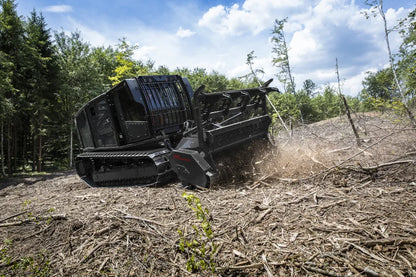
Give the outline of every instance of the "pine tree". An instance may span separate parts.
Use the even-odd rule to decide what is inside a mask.
[[[27,89],[26,92],[26,100],[29,104],[27,108],[27,114],[30,115],[30,124],[32,133],[33,159],[32,167],[38,171],[42,171],[43,147],[45,143],[44,137],[47,133],[46,127],[49,123],[51,117],[55,111],[53,107],[55,103],[55,97],[58,87],[56,58],[54,52],[51,40],[50,31],[47,27],[43,15],[33,11],[27,25],[27,38],[26,43],[28,51],[28,64],[26,70]]]
[[[5,164],[4,141],[4,126],[7,115],[12,113],[12,106],[9,99],[5,97],[6,92],[14,91],[13,90],[11,79],[13,71],[11,70],[12,64],[9,60],[9,57],[4,52],[0,51],[0,148],[1,170],[1,175],[6,176]]]
[[[2,105],[2,133],[2,147],[6,146],[6,151],[2,154],[3,158],[7,160],[7,169],[9,174],[13,173],[16,169],[17,165],[18,148],[20,143],[19,134],[22,125],[19,106],[22,102],[22,89],[24,86],[23,73],[25,68],[24,45],[24,31],[22,19],[17,15],[15,2],[12,0],[0,0],[1,11],[0,12],[0,63],[1,77],[5,77],[0,86],[4,105]],[[5,110],[6,103],[9,108]]]

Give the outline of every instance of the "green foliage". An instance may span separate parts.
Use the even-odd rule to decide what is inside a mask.
[[[376,111],[384,112],[387,111],[392,111],[397,114],[397,115],[402,116],[406,115],[406,109],[402,101],[398,97],[394,98],[386,99],[378,97],[374,97],[365,93],[366,92],[362,92],[360,96],[361,96],[362,102],[361,104],[365,111],[371,110]]]
[[[383,69],[376,72],[368,72],[366,77],[363,82],[363,89],[360,95],[362,100],[362,104],[366,109],[383,111],[388,110],[392,110],[397,113],[401,114],[405,112],[406,108],[403,103],[407,103],[409,107],[415,108],[416,100],[416,50],[416,8],[409,13],[407,17],[401,20],[398,27],[403,40],[397,55],[398,61],[395,65],[402,88],[404,92],[402,97],[399,92],[397,87],[394,82],[394,77],[391,68]],[[369,3],[375,5],[378,1]]]
[[[0,99],[2,103],[0,105],[0,116],[10,131],[7,137],[3,133],[4,143],[11,141],[15,143],[21,143],[24,136],[27,131],[26,125],[30,124],[23,124],[27,119],[24,113],[26,104],[25,101],[25,91],[26,86],[25,79],[25,74],[27,66],[27,52],[28,48],[25,44],[25,32],[22,18],[17,15],[15,1],[9,0],[0,0],[0,93]],[[8,155],[2,159],[6,160],[9,173],[15,168],[19,166],[19,160],[12,161]],[[11,129],[16,133],[13,137],[10,133]]]
[[[103,48],[105,47],[97,47],[91,49],[90,57],[90,61],[89,61],[92,65],[96,72],[95,77],[96,80],[89,80],[94,83],[93,87],[93,94],[99,94],[108,90],[112,87],[112,83],[109,77],[114,73],[114,69],[116,68],[118,63],[117,60],[117,51],[111,47]]]
[[[308,79],[304,81],[303,85],[303,89],[309,97],[310,96],[314,96],[315,92],[317,88],[316,84],[310,79]]]
[[[325,87],[322,97],[322,101],[315,101],[316,106],[317,105],[319,117],[323,119],[334,117],[339,115],[342,114],[343,109],[343,105],[341,101],[334,88],[329,85]]]
[[[282,118],[285,122],[295,122],[299,120],[300,116],[298,106],[296,101],[296,97],[294,94],[286,92],[287,93],[273,93],[268,96],[276,108],[279,112]]]
[[[8,254],[9,249],[13,242],[12,240],[8,239],[4,239],[3,244],[0,249],[0,263],[7,264],[11,264],[9,263],[13,260],[12,259]]]
[[[362,104],[361,100],[359,96],[354,97],[350,96],[345,96],[347,101],[347,103],[349,106],[351,111],[354,112],[366,112],[369,110],[365,110]]]
[[[62,105],[62,111],[64,112],[67,119],[72,121],[72,117],[77,110],[89,99],[100,92],[95,91],[96,73],[91,53],[92,53],[91,46],[82,40],[80,33],[72,33],[68,35],[63,32],[55,33],[56,51],[58,58],[58,62],[60,66],[60,80],[63,82],[57,94],[58,99],[58,103]]]
[[[51,272],[49,256],[46,252],[42,251],[42,252],[34,256],[13,257],[9,253],[13,244],[13,240],[4,239],[3,244],[0,249],[0,263],[5,265],[2,267],[7,275],[2,275],[2,272],[0,268],[0,276],[21,276],[44,277],[51,276]]]
[[[22,108],[26,109],[25,113],[31,115],[29,118],[31,135],[35,148],[32,153],[33,161],[34,168],[36,159],[36,170],[41,172],[43,155],[42,151],[44,146],[41,138],[48,135],[46,125],[50,124],[50,118],[54,116],[54,112],[52,108],[56,100],[55,95],[58,85],[57,65],[49,31],[46,27],[46,23],[44,17],[33,11],[26,27],[26,38],[27,56],[26,69],[25,73],[27,82],[24,89],[25,95],[25,100]],[[29,133],[29,129],[25,132]]]
[[[203,207],[199,198],[191,193],[189,194],[183,191],[182,197],[186,199],[188,207],[195,212],[196,219],[200,223],[191,226],[194,232],[186,236],[184,231],[178,230],[180,238],[179,241],[179,250],[187,255],[188,258],[187,263],[187,270],[191,272],[210,270],[213,272],[215,271],[215,253],[218,247],[214,242],[215,235],[211,225],[209,212],[207,208]]]
[[[398,71],[406,90],[406,95],[410,98],[415,98],[416,92],[416,8],[410,12],[408,16],[399,23],[401,28],[400,33],[403,39],[402,43],[399,50],[398,57],[400,58],[398,64]]]
[[[5,114],[9,112],[11,110],[12,106],[9,99],[4,95],[6,91],[10,92],[14,92],[15,90],[12,83],[13,69],[13,64],[11,60],[10,59],[9,55],[0,50],[0,93],[0,107],[0,117],[5,117]]]
[[[67,34],[62,31],[57,33],[51,38],[51,33],[42,14],[34,11],[26,20],[17,14],[15,0],[0,0],[0,119],[2,144],[1,163],[5,165],[5,173],[12,174],[20,172],[68,168],[73,155],[70,150],[79,151],[73,117],[80,107],[95,96],[104,92],[123,79],[138,75],[157,74],[177,74],[189,79],[193,89],[205,84],[207,92],[254,87],[262,83],[263,69],[254,67],[256,56],[254,51],[248,52],[245,63],[249,66],[249,73],[239,78],[227,78],[224,74],[214,71],[210,72],[203,68],[178,68],[171,70],[165,66],[154,69],[154,62],[137,59],[134,54],[138,47],[130,45],[124,37],[116,47],[93,47],[87,42],[83,41],[79,32]],[[410,107],[416,108],[416,9],[413,9],[396,27],[403,39],[393,68],[397,68],[399,82],[394,84],[391,68],[368,73],[363,83],[364,88],[359,97],[349,97],[347,100],[352,110],[359,111],[392,109],[401,114],[405,107],[399,103],[399,99]],[[276,75],[284,87],[285,93],[269,95],[272,101],[285,121],[295,123],[301,120],[308,123],[343,114],[343,107],[337,95],[331,87],[318,88],[312,80],[305,80],[301,90],[296,90],[289,62],[288,48],[284,31],[287,19],[280,20],[276,19],[272,31],[272,63],[278,69]],[[367,17],[380,15],[381,2],[377,0],[366,0],[371,9]],[[403,96],[398,92],[398,85],[403,88]]]
[[[316,121],[316,118],[317,114],[312,104],[312,99],[311,97],[306,90],[299,90],[295,95],[296,100],[298,109],[300,110],[299,114],[303,116],[303,121],[306,122],[312,122]]]
[[[68,161],[70,155],[71,141],[77,141],[76,133],[74,130],[74,116],[78,109],[89,100],[108,89],[111,85],[107,74],[112,71],[113,65],[115,66],[115,57],[113,58],[114,51],[102,48],[93,48],[87,43],[83,41],[79,32],[68,35],[63,32],[55,34],[55,50],[58,58],[59,70],[59,77],[61,81],[59,89],[56,93],[56,114],[53,119],[54,121],[50,129],[52,138],[49,142],[47,150],[54,153],[54,156],[61,160]],[[77,149],[76,143],[73,148]]]
[[[236,78],[229,79],[228,80],[226,76],[215,71],[209,72],[203,68],[195,68],[191,70],[187,68],[176,68],[171,74],[176,74],[188,78],[193,88],[195,89],[202,85],[205,85],[205,92],[209,93],[210,92],[221,91],[231,89],[241,89],[253,86],[251,83],[247,83],[243,82]],[[161,66],[156,73],[160,72],[164,74],[168,74],[168,69]],[[256,83],[255,86],[259,86]]]
[[[250,73],[247,74],[239,78],[245,80],[245,83],[252,84],[255,86],[261,85],[263,83],[261,79],[261,78],[258,77],[259,74],[264,74],[264,70],[261,68],[257,68],[255,69],[253,68],[254,64],[254,59],[258,58],[254,55],[254,51],[251,51],[251,52],[247,54],[246,64],[248,65],[250,69]]]
[[[272,52],[275,55],[272,60],[273,65],[277,67],[280,71],[276,75],[278,79],[284,86],[285,91],[293,93],[296,91],[294,79],[292,76],[290,66],[288,53],[288,49],[284,32],[284,25],[287,21],[287,17],[286,19],[280,20],[276,19],[273,26],[272,35],[273,35],[271,40],[273,45]]]
[[[330,86],[325,86],[322,92],[314,88],[312,93],[304,89],[299,91],[294,94],[288,92],[279,94],[273,92],[270,96],[270,99],[280,113],[282,119],[286,122],[291,122],[291,124],[295,124],[301,120],[300,115],[302,113],[304,121],[307,123],[315,122],[344,114],[344,107],[335,89]],[[353,111],[358,111],[363,109],[360,98],[356,97],[347,97],[347,101]],[[277,115],[272,115],[275,123]]]
[[[29,170],[33,171],[54,170],[68,167],[73,154],[70,150],[79,151],[73,116],[87,101],[106,91],[118,81],[138,75],[155,74],[180,74],[189,78],[194,88],[205,83],[208,92],[222,90],[244,88],[248,85],[236,79],[229,79],[224,75],[214,71],[209,73],[203,68],[176,70],[172,72],[164,66],[154,70],[152,61],[135,60],[133,56],[136,46],[130,46],[124,38],[117,47],[93,47],[88,43],[83,41],[79,32],[67,34],[62,31],[55,33],[53,43],[43,16],[34,11],[26,22],[17,15],[14,1],[1,0],[0,16],[0,114],[4,151],[1,158],[7,173],[12,174]]]
[[[2,243],[0,243],[0,265],[0,276],[4,276],[2,273],[6,274],[5,276],[22,276],[45,277],[51,275],[50,260],[49,253],[43,250],[37,253],[28,255],[24,254],[23,256],[17,255],[13,250],[15,243],[19,243],[19,241],[14,242],[12,239],[4,239]],[[37,224],[45,224],[42,228],[46,225],[50,224],[53,219],[52,214],[55,210],[53,207],[45,211],[46,215],[41,217],[34,215],[31,205],[33,201],[25,200],[22,204],[22,210],[24,213],[18,219],[23,221],[28,220]],[[16,246],[17,249],[21,248]]]
[[[380,98],[386,100],[399,96],[397,92],[395,92],[395,88],[392,70],[389,68],[386,69],[380,70],[375,73],[371,72],[367,72],[366,76],[362,83],[363,85],[363,92],[371,97]]]
[[[114,75],[109,77],[109,79],[112,83],[113,86],[125,79],[134,77],[140,75],[145,75],[149,73],[153,66],[152,61],[145,64],[139,61],[136,61],[133,59],[134,51],[140,48],[137,44],[132,46],[127,43],[125,37],[120,42],[116,51],[116,58],[117,66],[114,68],[113,73]]]

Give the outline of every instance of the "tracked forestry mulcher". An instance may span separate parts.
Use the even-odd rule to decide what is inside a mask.
[[[257,88],[234,90],[211,93],[203,93],[204,87],[200,87],[194,92],[188,80],[176,75],[166,75],[162,76],[141,76],[123,81],[107,92],[91,100],[79,110],[75,117],[79,137],[83,152],[76,157],[76,170],[81,179],[91,186],[122,186],[162,184],[178,178],[185,185],[208,187],[215,182],[218,174],[215,161],[218,154],[243,144],[249,143],[261,138],[266,138],[271,120],[266,110],[266,98],[268,93],[278,89],[268,87],[272,80]]]

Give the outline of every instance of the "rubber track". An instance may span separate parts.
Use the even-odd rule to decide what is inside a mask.
[[[169,149],[163,148],[158,149],[149,151],[126,151],[104,152],[85,152],[81,154],[78,155],[77,158],[126,158],[145,157],[149,157],[153,159],[158,156],[170,153]]]
[[[148,182],[149,177],[141,179],[124,179],[121,181],[107,181],[96,184],[91,178],[81,177],[82,180],[90,186],[97,187],[105,186],[106,187],[132,186],[136,185],[143,186],[147,186],[161,184],[173,179],[176,177],[170,166],[170,164],[167,158],[171,151],[165,148],[158,149],[145,151],[126,151],[104,152],[85,152],[77,156],[77,160],[88,160],[94,164],[96,162],[101,159],[112,159],[116,160],[121,159],[131,159],[150,158],[156,166],[157,170],[157,176],[154,176],[156,181]]]

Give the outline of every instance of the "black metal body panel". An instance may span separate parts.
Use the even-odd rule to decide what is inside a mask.
[[[184,122],[193,119],[193,112],[191,102],[193,92],[187,80],[176,75],[165,75],[163,76],[141,76],[123,81],[109,91],[91,100],[85,105],[80,110],[75,116],[75,120],[80,138],[84,151],[104,151],[128,145],[134,146],[138,143],[183,131]]]
[[[216,167],[213,156],[222,151],[253,140],[266,137],[271,120],[267,114],[266,105],[267,93],[278,90],[266,86],[250,89],[227,91],[205,94],[202,87],[194,92],[187,79],[176,75],[164,75],[162,76],[142,76],[125,80],[107,92],[93,99],[81,108],[75,117],[80,139],[84,152],[76,157],[76,167],[78,175],[90,186],[146,185],[163,183],[176,176],[186,185],[209,186],[216,178]]]
[[[210,153],[215,153],[231,147],[251,141],[258,138],[265,138],[268,132],[268,128],[271,122],[271,118],[267,115],[265,115],[250,119],[246,120],[221,127],[212,130],[208,130],[205,132],[206,138],[206,142]]]

